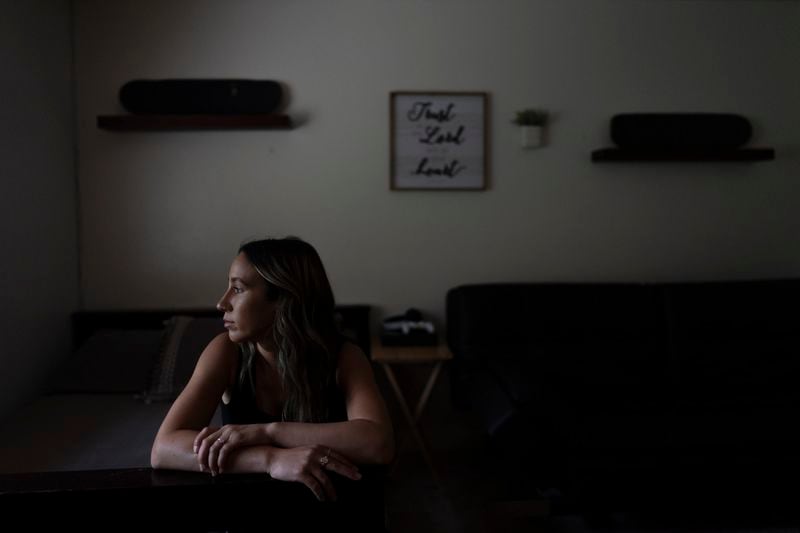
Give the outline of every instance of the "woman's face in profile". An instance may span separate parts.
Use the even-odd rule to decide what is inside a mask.
[[[267,299],[267,283],[258,273],[244,254],[240,253],[233,261],[229,271],[228,288],[218,303],[217,307],[224,312],[223,318],[230,340],[238,343],[246,341],[259,342],[269,340],[274,319],[275,309],[275,304]]]

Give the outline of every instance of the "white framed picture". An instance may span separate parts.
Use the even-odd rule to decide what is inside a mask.
[[[390,94],[390,140],[391,144],[390,185],[391,190],[482,190],[486,189],[488,169],[487,136],[488,95],[484,92],[411,92],[395,91]]]

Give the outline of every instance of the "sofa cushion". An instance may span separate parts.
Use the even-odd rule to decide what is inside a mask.
[[[486,354],[486,350],[492,350],[517,347],[521,345],[554,341],[558,335],[557,321],[549,304],[558,298],[559,290],[558,285],[504,284],[487,284],[462,286],[448,291],[447,298],[448,341],[451,346],[457,346],[461,357],[468,359]]]
[[[800,280],[768,280],[758,281],[690,283],[676,284],[665,286],[666,300],[672,335],[678,340],[684,339],[693,340],[748,339],[756,341],[777,338],[793,339],[796,347],[799,340],[796,309],[800,296]]]
[[[162,330],[126,330],[105,329],[97,331],[86,340],[56,374],[50,393],[139,393],[147,387],[149,372],[157,359],[162,339]]]
[[[770,454],[782,455],[788,452],[796,456],[800,447],[800,427],[795,423],[796,413],[787,413],[781,414],[754,408],[746,410],[726,413],[685,415],[676,415],[671,422],[671,441],[676,450],[691,451],[708,455],[724,456],[732,454],[755,453],[759,455]]]
[[[585,413],[612,412],[649,415],[667,411],[672,405],[666,378],[666,361],[657,351],[648,349],[636,342],[619,342],[610,346],[588,343],[566,343],[562,345],[534,348],[519,348],[516,358],[498,351],[486,360],[486,369],[496,380],[515,405],[541,414],[546,413],[564,417],[576,416]]]
[[[761,340],[728,338],[716,340],[677,341],[675,354],[676,366],[675,390],[676,404],[681,412],[695,413],[699,412],[714,413],[736,412],[750,408],[797,412],[800,408],[800,388],[796,385],[800,379],[800,348],[778,338]]]
[[[568,436],[568,440],[565,444],[571,451],[591,451],[598,453],[603,450],[626,454],[637,452],[655,454],[674,447],[671,432],[672,428],[670,416],[665,414],[643,416],[615,414],[600,414],[589,416],[583,416],[573,421],[565,432]]]

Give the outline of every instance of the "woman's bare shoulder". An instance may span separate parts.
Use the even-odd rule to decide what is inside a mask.
[[[343,344],[338,355],[339,359],[339,365],[348,363],[352,364],[354,360],[366,360],[367,357],[363,350],[355,343],[347,339]]]
[[[341,384],[343,379],[354,374],[361,374],[365,372],[371,373],[371,367],[369,359],[361,348],[353,342],[348,340],[344,342],[338,355],[337,368],[337,382]]]
[[[218,357],[228,357],[235,356],[238,352],[238,344],[231,341],[227,333],[220,333],[211,340],[201,356]]]
[[[217,373],[221,371],[225,371],[225,375],[229,375],[236,367],[238,363],[239,351],[239,345],[231,341],[227,333],[221,333],[213,338],[201,354],[198,361],[196,371]]]

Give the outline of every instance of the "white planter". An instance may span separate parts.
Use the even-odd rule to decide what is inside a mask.
[[[521,145],[525,148],[536,148],[542,146],[543,131],[543,127],[539,126],[520,126],[521,138]]]

